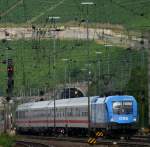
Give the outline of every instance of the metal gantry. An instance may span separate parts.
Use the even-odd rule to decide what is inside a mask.
[[[70,60],[68,58],[64,58],[61,60],[65,62],[65,70],[64,74],[65,78],[64,77],[65,81],[65,89],[64,87],[65,91],[65,97],[63,98],[66,98],[66,94],[67,84],[67,62]]]
[[[148,31],[148,124],[150,128],[150,31]]]
[[[56,130],[56,84],[55,86],[56,82],[56,27],[57,29],[56,25],[56,21],[60,19],[60,17],[58,16],[51,16],[53,17],[49,17],[49,19],[51,22],[53,26],[53,78],[54,86],[53,91],[54,105],[54,133]]]
[[[98,72],[96,68],[97,76],[97,82],[98,82],[97,86],[97,90],[96,90],[98,95],[100,95],[100,82],[101,72],[100,67],[101,69],[100,65],[101,67],[101,62],[100,55],[103,53],[99,51],[96,52],[97,58],[97,66],[96,67],[98,68]]]
[[[90,75],[90,67],[89,63],[90,65],[90,60],[89,59],[90,55],[89,40],[89,6],[94,5],[94,3],[92,2],[82,2],[81,5],[86,6],[86,31],[87,37],[86,35],[87,43],[87,47],[86,45],[87,51],[87,56],[88,68],[87,66],[88,70],[88,93],[87,91],[88,97],[88,134],[90,137],[91,129],[90,114],[91,113],[90,110],[90,97],[89,93],[90,83],[90,78],[89,80],[90,76],[89,73]]]

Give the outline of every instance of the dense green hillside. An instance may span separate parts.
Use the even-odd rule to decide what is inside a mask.
[[[141,97],[142,93],[147,98],[147,52],[144,50],[134,50],[112,46],[113,47],[108,47],[98,44],[93,41],[87,42],[79,40],[56,40],[55,52],[53,48],[53,40],[26,40],[10,41],[2,40],[0,43],[0,76],[1,80],[0,85],[0,95],[6,95],[7,81],[7,59],[13,59],[15,72],[14,73],[14,96],[22,94],[22,93],[37,95],[39,89],[45,89],[48,91],[49,88],[57,87],[61,85],[65,85],[67,83],[84,82],[88,80],[88,68],[87,64],[89,61],[90,81],[90,95],[97,95],[112,91],[128,91],[138,99],[138,102],[143,103]],[[14,24],[19,26],[23,25],[42,24],[42,26],[47,25],[51,23],[48,19],[49,16],[60,16],[61,18],[58,22],[68,24],[80,24],[85,22],[87,12],[85,6],[81,5],[81,2],[87,0],[0,0],[0,25],[4,26],[7,25]],[[122,25],[128,28],[133,28],[149,26],[150,22],[150,0],[91,0],[96,4],[88,7],[89,12],[88,16],[89,18],[89,22],[98,26],[98,23],[111,24],[117,24]],[[147,105],[145,105],[145,109],[147,112]],[[89,48],[89,58],[87,56]],[[147,99],[143,102],[147,104]],[[99,51],[99,55],[95,53]],[[56,62],[54,63],[54,57]]]
[[[12,58],[14,62],[15,70],[15,87],[14,91],[18,93],[21,89],[25,90],[29,90],[31,88],[36,88],[52,87],[56,84],[59,85],[65,83],[65,68],[66,70],[66,83],[70,82],[69,81],[69,76],[71,82],[83,81],[87,81],[87,47],[85,42],[80,40],[76,41],[64,41],[56,40],[56,64],[55,68],[56,72],[56,80],[54,83],[53,76],[53,59],[54,55],[53,46],[53,40],[44,40],[39,42],[19,40],[20,41],[1,41],[0,44],[1,48],[0,53],[0,60],[5,62],[5,59]],[[146,53],[142,51],[133,51],[128,49],[124,49],[116,47],[107,47],[103,46],[91,41],[88,46],[90,51],[90,59],[89,57],[91,75],[90,79],[93,86],[96,86],[99,77],[101,79],[100,86],[102,91],[105,92],[105,90],[120,90],[124,89],[130,77],[131,72],[133,67],[140,66],[146,67]],[[0,73],[1,81],[0,83],[1,93],[5,93],[7,80],[6,64],[0,63]],[[64,58],[70,59],[67,62],[63,61]],[[96,94],[95,88],[92,94]],[[95,52],[102,52],[100,55]],[[109,74],[112,77],[108,77]]]
[[[1,0],[0,5],[1,23],[26,23],[28,22],[29,24],[34,23],[45,23],[48,16],[61,16],[61,22],[76,21],[80,21],[84,19],[85,17],[86,11],[85,7],[81,6],[81,4],[82,0]],[[144,0],[133,0],[135,1],[127,0],[90,0],[92,1],[97,5],[91,6],[89,8],[89,17],[91,21],[91,22],[108,23],[117,24],[121,24],[130,27],[141,26],[145,26],[149,25],[150,12],[149,8],[150,4],[150,1]]]

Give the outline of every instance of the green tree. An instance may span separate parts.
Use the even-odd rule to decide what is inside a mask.
[[[142,127],[146,127],[148,123],[148,81],[147,68],[143,66],[144,67],[138,66],[134,68],[133,68],[131,72],[131,76],[126,87],[127,91],[137,99],[139,111],[139,125]]]

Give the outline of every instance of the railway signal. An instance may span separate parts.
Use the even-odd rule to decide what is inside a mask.
[[[7,66],[7,70],[8,78],[12,78],[13,76],[14,71],[13,66],[12,64]]]
[[[6,100],[9,101],[11,96],[12,96],[12,92],[14,87],[14,78],[13,80],[14,72],[14,67],[12,59],[8,59],[7,64],[7,75],[8,79],[7,82],[7,86],[6,93],[7,91],[7,96]]]

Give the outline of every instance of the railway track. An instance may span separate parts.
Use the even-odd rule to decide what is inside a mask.
[[[47,144],[42,143],[31,140],[17,140],[15,146],[16,147],[49,147],[49,145]]]
[[[18,142],[18,141],[22,143],[26,142],[28,143],[32,143],[37,146],[34,146],[37,147],[44,147],[51,146],[51,145],[55,147],[55,144],[57,141],[57,145],[56,146],[60,146],[58,144],[62,142],[70,143],[74,144],[76,143],[80,143],[84,145],[85,143],[87,146],[88,142],[88,138],[82,138],[64,137],[53,137],[35,136],[24,136],[20,135],[22,136],[18,138],[23,138],[21,142],[21,140],[16,141]],[[119,147],[133,147],[131,146],[138,147],[150,147],[150,138],[145,136],[135,136],[128,140],[124,139],[123,140],[119,139],[108,139],[100,138],[96,139],[96,144],[95,142],[94,146],[106,145],[110,147],[116,146]],[[36,145],[40,144],[39,145],[39,146]],[[67,147],[67,145],[65,146]],[[33,145],[32,146],[34,147]]]

